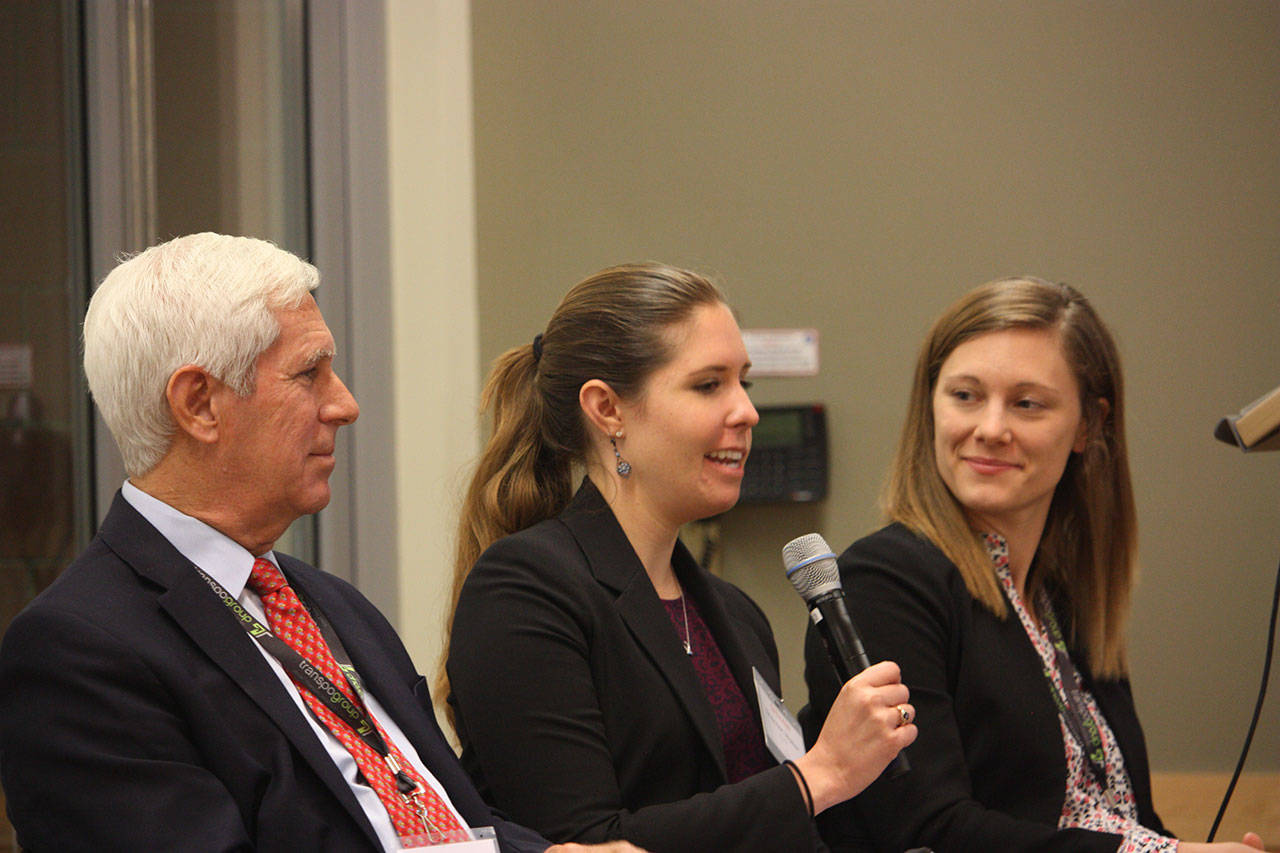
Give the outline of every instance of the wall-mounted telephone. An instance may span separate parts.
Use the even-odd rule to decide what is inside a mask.
[[[740,502],[747,503],[819,501],[826,496],[828,476],[828,450],[825,409],[821,403],[803,405],[758,407],[759,423],[752,429],[752,444],[740,493]]]

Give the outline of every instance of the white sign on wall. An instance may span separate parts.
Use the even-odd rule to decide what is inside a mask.
[[[767,376],[782,377],[816,376],[819,371],[819,357],[818,330],[811,329],[742,329],[742,336],[752,365],[751,375],[757,377]]]

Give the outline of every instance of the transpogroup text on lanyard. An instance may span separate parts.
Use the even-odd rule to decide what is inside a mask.
[[[344,726],[385,764],[401,801],[421,823],[425,833],[404,832],[385,796],[380,795],[402,837],[424,834],[434,844],[470,837],[439,798],[414,779],[393,753],[364,704],[365,689],[343,645],[324,614],[299,599],[319,634],[349,690],[349,694],[322,672],[319,667],[277,636],[242,606],[238,600],[203,570],[196,567],[197,571],[245,630],[269,653],[278,660],[295,683],[310,694],[339,724]],[[334,728],[308,701],[307,706],[326,728]],[[432,820],[430,800],[435,800],[436,819]],[[344,740],[340,731],[333,731],[336,738]]]

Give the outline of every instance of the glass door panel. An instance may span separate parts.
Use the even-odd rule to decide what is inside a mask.
[[[82,109],[80,22],[78,3],[41,0],[11,0],[0,5],[0,130],[0,287],[0,631],[7,627],[15,614],[54,578],[88,540],[92,517],[88,404],[80,377],[78,332],[87,294]],[[12,833],[0,816],[0,851],[14,850]]]
[[[0,263],[0,619],[3,625],[87,543],[91,515],[88,452],[87,403],[80,375],[78,333],[87,294],[81,112],[79,21],[76,4],[28,0],[0,4],[0,37],[7,60],[0,67],[0,201],[1,205]]]

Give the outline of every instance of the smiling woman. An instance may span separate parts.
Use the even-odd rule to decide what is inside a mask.
[[[756,678],[779,690],[778,658],[770,628],[761,611],[740,590],[700,568],[676,537],[681,524],[725,511],[736,503],[758,416],[747,394],[749,361],[733,314],[714,285],[694,273],[653,263],[606,269],[570,290],[542,333],[498,359],[484,392],[495,423],[463,506],[455,580],[455,604],[446,654],[447,681],[435,695],[449,697],[466,767],[491,803],[555,841],[627,839],[649,850],[811,850],[820,846],[811,816],[863,789],[915,735],[909,698],[892,663],[874,667],[846,685],[816,746],[785,766],[766,750]],[[575,496],[571,471],[587,472]]]
[[[933,397],[934,451],[940,476],[975,528],[1000,535],[1009,542],[1011,571],[1019,591],[1025,593],[1025,580],[1048,515],[1052,498],[1072,454],[1084,452],[1087,436],[1078,383],[1065,357],[1059,333],[1051,329],[1014,328],[981,334],[957,346],[942,364]]]
[[[908,413],[885,493],[891,524],[855,543],[838,559],[853,615],[864,632],[869,655],[897,659],[919,711],[920,737],[913,749],[911,774],[878,780],[852,802],[822,817],[823,835],[832,847],[898,851],[924,844],[937,850],[1078,851],[1137,853],[1200,849],[1169,837],[1153,807],[1145,744],[1128,684],[1124,628],[1133,576],[1135,516],[1126,452],[1121,367],[1112,337],[1084,296],[1069,286],[1026,277],[991,282],[962,297],[934,324],[917,361]],[[812,720],[822,721],[839,686],[813,629],[805,645]],[[1213,849],[1244,851],[1245,845],[1220,845]]]
[[[625,529],[645,524],[645,514],[663,529],[657,545],[669,547],[667,532],[689,522],[724,512],[737,502],[753,427],[760,420],[747,395],[749,362],[735,318],[724,303],[696,306],[687,319],[664,330],[662,337],[671,357],[646,380],[643,393],[633,400],[623,400],[604,380],[592,379],[583,385],[579,397],[586,417],[596,429],[590,431],[598,464],[592,481],[611,492],[610,504]],[[633,475],[611,480],[606,467],[613,445],[632,467]],[[659,592],[670,598],[678,597],[678,589],[667,583]],[[605,436],[611,436],[614,442],[606,447]]]

